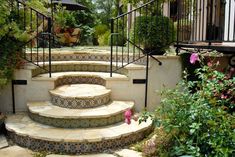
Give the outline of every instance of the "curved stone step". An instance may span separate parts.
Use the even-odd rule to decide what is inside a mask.
[[[51,100],[54,105],[66,108],[78,109],[81,108],[88,108],[95,107],[106,104],[110,101],[110,98],[111,90],[105,88],[104,86],[92,84],[73,84],[69,85],[65,85],[58,87],[55,89],[50,91],[51,96]]]
[[[102,152],[106,150],[125,146],[133,143],[138,141],[142,139],[152,131],[152,122],[150,119],[146,122],[139,125],[139,123],[133,120],[131,124],[129,125],[125,123],[117,123],[117,124],[105,127],[84,129],[71,129],[57,128],[45,125],[32,121],[29,117],[24,114],[19,115],[15,115],[9,116],[6,120],[6,128],[11,139],[18,144],[25,147],[29,148],[33,150],[42,151],[46,151],[58,153],[74,154],[96,152]]]
[[[86,109],[67,109],[63,108],[53,105],[49,102],[34,102],[28,103],[28,108],[30,117],[35,121],[40,122],[40,123],[52,126],[66,128],[80,128],[97,127],[110,125],[119,122],[123,121],[124,117],[124,111],[130,108],[131,110],[134,106],[134,102],[122,101],[114,101],[110,103],[109,104],[94,108]]]
[[[120,74],[116,73],[113,73],[111,78],[110,76],[110,73],[106,72],[93,72],[75,71],[67,71],[65,72],[55,72],[51,74],[51,79],[48,74],[48,73],[41,74],[37,76],[32,78],[32,80],[50,80],[52,79],[56,81],[65,77],[72,77],[70,81],[74,82],[77,82],[72,80],[72,79],[78,77],[82,77],[99,78],[105,80],[105,81],[110,80],[127,81],[130,79],[125,75]],[[87,84],[91,84],[89,81],[88,83],[84,83]],[[101,86],[104,83],[100,83]],[[68,82],[70,82],[69,81],[65,81]],[[74,83],[69,83],[72,84]],[[95,84],[94,82],[93,84]],[[97,82],[96,84],[98,84]]]
[[[62,72],[69,71],[71,72],[76,71],[102,72],[110,72],[110,62],[98,61],[55,61],[51,62],[51,71],[54,72]],[[122,69],[118,70],[118,73],[124,74],[128,74],[128,70],[137,70],[144,69],[147,67],[143,65],[134,64],[130,64],[128,65]],[[32,71],[32,76],[34,77],[39,75],[45,73],[45,70],[41,69],[40,67],[32,66],[27,66],[24,68],[31,69]],[[112,63],[116,70],[116,68],[122,67],[123,63],[125,65],[126,63],[119,62],[116,64],[117,63]],[[49,69],[49,64],[48,62],[44,63],[42,62],[37,63],[42,66],[46,69]]]

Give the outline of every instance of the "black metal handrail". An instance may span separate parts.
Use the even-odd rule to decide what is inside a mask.
[[[117,72],[123,68],[130,64],[138,61],[145,58],[146,69],[145,100],[145,107],[147,107],[148,78],[149,57],[151,57],[161,65],[163,63],[153,56],[157,51],[160,51],[158,44],[152,42],[156,36],[156,34],[161,34],[160,30],[167,30],[165,35],[170,35],[174,28],[172,25],[175,23],[171,22],[164,22],[165,18],[170,16],[168,15],[169,11],[165,8],[163,3],[158,0],[151,0],[151,1],[125,13],[111,19],[111,41],[110,39],[111,47],[110,74],[111,78],[113,72]],[[141,33],[137,31],[139,28],[143,32],[149,33],[144,37],[140,38]],[[155,27],[159,27],[163,29],[154,30]],[[172,40],[171,42],[175,41],[172,32]],[[140,28],[142,23],[145,28]],[[143,45],[149,45],[150,48],[145,48],[147,47]],[[155,32],[152,35],[151,32]],[[164,38],[162,35],[160,38]],[[167,2],[170,3],[170,0]],[[147,24],[143,23],[147,22]]]
[[[27,33],[27,38],[28,36],[27,43],[26,41],[22,47],[23,51],[22,52],[22,58],[23,58],[27,61],[39,67],[49,73],[50,78],[51,76],[51,38],[52,20],[50,16],[44,14],[29,6],[25,3],[20,0],[13,0],[12,3],[11,10],[16,13],[16,19],[14,19],[21,27],[22,30]],[[48,54],[48,58],[47,56],[46,54]]]
[[[112,73],[117,71],[130,64],[139,60],[147,55],[151,55],[151,53],[155,51],[154,48],[147,51],[145,50],[143,46],[144,42],[148,42],[146,41],[140,41],[140,39],[134,39],[138,37],[138,33],[135,30],[137,26],[136,19],[137,18],[145,17],[148,18],[163,17],[165,9],[163,7],[163,3],[161,3],[157,0],[153,0],[151,1],[123,14],[118,16],[111,19],[111,41],[110,39],[111,47],[111,60],[110,73],[112,77]],[[166,25],[162,22],[162,27],[168,27],[170,26]],[[148,37],[153,39],[154,37],[154,33],[151,37]],[[154,29],[151,25],[151,28],[145,28],[148,29]],[[170,4],[170,0],[168,1]]]

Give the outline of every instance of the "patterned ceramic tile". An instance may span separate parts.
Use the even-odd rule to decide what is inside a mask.
[[[63,128],[85,128],[98,127],[110,125],[123,121],[124,121],[124,118],[123,113],[119,113],[115,115],[113,115],[109,117],[101,117],[81,119],[82,118],[78,119],[62,118],[57,118],[41,116],[41,115],[29,112],[29,115],[31,119],[37,122],[48,125]]]
[[[59,86],[71,84],[94,84],[101,85],[105,86],[107,81],[102,78],[94,76],[64,76],[59,78],[55,81],[55,88]]]
[[[88,141],[67,142],[61,141],[59,142],[42,140],[15,134],[15,132],[8,132],[10,138],[16,143],[21,146],[26,147],[35,151],[47,151],[55,153],[70,154],[75,154],[101,152],[106,151],[110,149],[116,149],[136,142],[140,140],[141,140],[152,131],[152,128],[148,128],[148,129],[125,136],[122,136],[116,139],[109,140],[105,139],[104,139],[99,142],[86,142]]]
[[[106,104],[110,101],[110,93],[106,94],[94,97],[88,98],[90,97],[84,98],[74,98],[62,97],[55,95],[51,94],[51,101],[54,105],[65,108],[77,109],[86,108],[90,108],[95,107]]]
[[[71,61],[69,60],[78,61],[105,61],[109,62],[110,60],[110,55],[106,54],[92,54],[86,53],[88,54],[53,54],[52,57],[52,61]],[[97,65],[52,65],[52,72],[72,71],[91,71],[108,72],[111,70],[110,69],[109,65],[105,66]],[[129,59],[130,62],[133,62],[136,58],[132,56],[128,57],[125,54],[123,57],[119,55],[117,60],[115,55],[113,58],[113,61],[116,62],[116,61],[121,62],[122,58],[126,63]],[[45,70],[41,70],[39,67],[33,70],[32,71],[32,76],[36,76],[38,75],[46,72]],[[144,65],[146,64],[146,58],[143,58],[139,60],[134,63]],[[32,57],[34,61],[37,61],[37,57],[34,53]],[[39,56],[39,62],[43,61],[43,58],[40,53]],[[126,74],[126,71],[117,71],[123,74]],[[44,68],[49,69],[48,65],[47,64]],[[46,56],[44,60],[48,60],[48,56]],[[113,70],[117,69],[116,68],[114,65]]]
[[[66,53],[66,54],[61,53],[59,54],[52,54],[52,61],[68,61],[72,60],[81,61],[110,61],[110,54],[101,54],[97,53],[91,54],[92,53],[76,54],[70,54]],[[124,62],[127,62],[128,60],[131,62],[136,59],[140,57],[138,56],[142,56],[143,55],[138,53],[140,52],[136,52],[134,55],[132,54],[130,54],[129,58],[128,56],[124,54],[122,57],[121,53],[119,54],[118,55],[118,61],[124,60]],[[34,54],[33,52],[32,56],[32,60],[36,62],[37,61],[42,62],[40,61],[44,61],[42,60],[48,61],[48,54],[45,54],[44,59],[42,54],[39,54],[38,58],[35,52]],[[147,59],[143,58],[135,62],[139,64],[145,64]],[[27,54],[26,58],[31,59],[31,54]],[[116,56],[115,54],[113,57],[114,62],[115,61],[117,61]]]

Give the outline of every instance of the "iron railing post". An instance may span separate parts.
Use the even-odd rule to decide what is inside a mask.
[[[111,19],[111,38],[110,42],[111,48],[110,63],[110,77],[112,77],[113,69],[113,40],[114,26],[114,19]]]
[[[48,19],[48,29],[49,43],[49,77],[51,77],[51,30],[52,26],[51,28],[52,24],[52,20],[50,16]]]
[[[51,7],[50,5],[51,9],[51,17],[52,21],[54,21],[54,14],[55,8],[54,7],[53,0],[51,0]],[[53,36],[52,37],[53,48],[55,46],[55,42],[54,29],[54,23],[52,22],[51,24],[52,32]]]
[[[180,13],[180,8],[181,8],[180,4],[180,0],[177,0],[177,7],[178,5],[177,10],[177,33],[176,31],[177,35],[176,39],[177,37],[176,41],[177,39],[176,44],[176,53],[178,56],[179,52],[179,28],[180,30],[179,25],[179,21],[180,15],[179,17]]]
[[[148,80],[149,76],[148,78],[149,73],[148,69],[149,71],[149,53],[147,53],[146,57],[147,55],[147,58],[146,63],[147,61],[146,66],[146,76],[145,89],[145,108],[147,108],[148,104]]]

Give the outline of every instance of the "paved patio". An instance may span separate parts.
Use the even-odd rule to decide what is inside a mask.
[[[75,156],[65,155],[60,155],[52,154],[45,156],[48,157],[142,157],[141,153],[131,150],[127,149],[123,149],[121,150],[115,151],[111,154],[105,153],[96,154],[82,155]],[[0,157],[35,157],[35,152],[32,152],[31,150],[17,146],[11,146],[6,148],[0,149]]]

